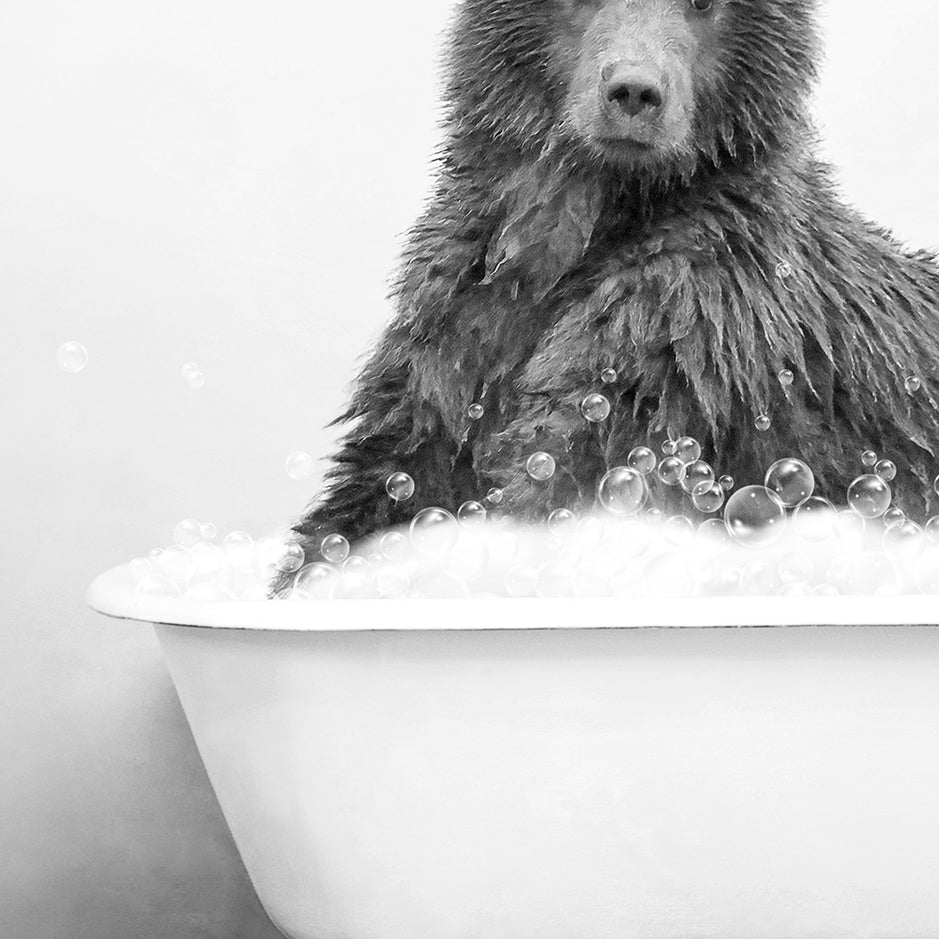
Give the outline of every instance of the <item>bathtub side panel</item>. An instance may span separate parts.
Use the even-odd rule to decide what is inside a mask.
[[[939,788],[939,630],[900,628],[768,630],[270,634],[161,627],[157,631],[218,798],[262,902],[272,918],[291,939],[669,939],[707,935],[726,939],[934,937],[939,929],[939,812],[935,795]]]

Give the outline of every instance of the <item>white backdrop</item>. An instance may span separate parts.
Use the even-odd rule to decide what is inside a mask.
[[[83,609],[83,589],[96,571],[169,541],[175,521],[192,516],[260,534],[286,524],[315,490],[315,481],[293,482],[282,469],[291,450],[328,453],[333,434],[322,429],[340,408],[358,357],[386,319],[385,284],[400,235],[420,209],[434,140],[434,60],[447,4],[423,0],[402,4],[173,0],[150,6],[104,1],[37,0],[0,9],[0,313],[3,329],[0,399],[5,458],[0,464],[5,539],[0,574],[4,597],[0,638],[0,725],[6,762],[0,775],[0,934],[41,939],[273,936],[248,889],[151,636],[143,629],[105,621]],[[887,18],[848,0],[830,0],[825,15],[830,51],[818,108],[829,156],[841,166],[846,191],[857,204],[919,247],[938,243],[939,106],[932,43],[939,25],[939,9],[923,0],[896,0]],[[55,349],[72,338],[88,346],[90,365],[78,376],[56,368]],[[201,391],[188,388],[179,371],[185,361],[198,362],[208,380]]]

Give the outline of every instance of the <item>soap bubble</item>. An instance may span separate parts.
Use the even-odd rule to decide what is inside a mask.
[[[792,277],[794,273],[794,269],[791,263],[786,260],[780,260],[775,267],[775,273],[778,278],[784,281]]]
[[[187,519],[177,524],[174,529],[173,534],[174,543],[188,548],[192,547],[202,540],[203,532],[201,524],[197,521],[193,519]]]
[[[755,421],[755,426],[758,431],[764,432],[770,429],[772,423],[770,417],[765,414],[760,414]]]
[[[922,386],[922,382],[920,378],[916,376],[910,376],[906,378],[904,385],[908,393],[912,394],[920,390]]]
[[[288,456],[285,462],[285,469],[287,476],[296,481],[302,481],[310,478],[313,474],[315,462],[313,457],[309,453],[302,451],[295,451]]]
[[[872,474],[866,474],[859,477],[852,482],[848,490],[847,497],[848,505],[856,514],[866,519],[878,518],[886,512],[890,505],[892,494],[889,484],[876,475]]]
[[[507,571],[504,581],[506,591],[511,598],[530,598],[537,596],[539,578],[537,569],[527,565],[515,565]]]
[[[194,571],[194,558],[188,549],[179,545],[174,545],[165,549],[153,565],[156,572],[169,578],[178,584],[187,582]]]
[[[191,362],[183,365],[181,370],[184,377],[190,387],[197,390],[203,388],[206,382],[205,376],[196,364]]]
[[[877,462],[875,468],[875,474],[887,482],[891,481],[896,477],[897,469],[895,463],[888,459],[882,459]]]
[[[681,477],[680,484],[686,493],[692,494],[700,484],[711,484],[714,480],[714,472],[711,466],[706,462],[697,458],[696,460],[688,463],[684,466],[684,471]]]
[[[394,565],[382,565],[375,573],[375,584],[379,597],[386,599],[400,599],[405,597],[410,587],[410,577],[404,568]]]
[[[781,503],[787,507],[792,507],[813,495],[815,484],[814,475],[809,467],[802,461],[791,457],[774,462],[767,471],[764,482],[766,487],[775,493]]]
[[[938,475],[934,481],[933,487],[935,492],[939,495],[939,477]]]
[[[471,500],[463,503],[459,508],[457,513],[457,517],[460,522],[469,527],[479,525],[485,522],[488,513],[485,507],[480,502]]]
[[[834,523],[836,514],[833,504],[828,500],[819,496],[812,496],[800,502],[793,513],[792,522],[796,533],[805,540],[816,541],[823,541],[832,536],[834,532]]]
[[[333,564],[340,564],[348,558],[350,551],[350,545],[347,539],[342,535],[337,533],[333,533],[326,536],[322,541],[320,547],[321,554],[325,560]]]
[[[131,573],[135,580],[138,581],[149,575],[153,569],[148,559],[139,557],[132,560],[128,565]]]
[[[486,500],[495,505],[501,504],[504,498],[503,490],[497,488],[493,488],[488,491]]]
[[[657,474],[660,481],[668,486],[675,486],[680,484],[684,474],[685,466],[677,456],[671,456],[664,459],[659,463]]]
[[[593,423],[598,423],[604,421],[609,415],[611,411],[611,405],[609,400],[602,394],[590,394],[585,397],[581,404],[581,411],[584,417],[589,421]]]
[[[795,552],[791,552],[782,558],[779,563],[779,574],[783,582],[789,584],[804,584],[811,580],[814,568],[812,560],[808,555]]]
[[[748,486],[737,491],[730,497],[725,508],[724,517],[728,529],[735,540],[742,545],[759,546],[768,544],[777,539],[783,530],[786,516],[784,507],[772,490],[761,486]]]
[[[218,536],[217,527],[211,522],[202,523],[202,539],[205,541],[212,541]]]
[[[658,508],[654,507],[647,510],[644,517],[651,525],[660,525],[665,519],[663,511]]]
[[[670,544],[677,547],[688,543],[694,535],[695,531],[693,522],[689,519],[679,515],[670,517],[665,523],[663,527],[663,532],[666,539]]]
[[[403,559],[407,551],[408,542],[404,534],[398,531],[392,531],[384,534],[379,541],[379,550],[382,556],[389,560],[394,561]]]
[[[328,599],[332,597],[338,585],[339,575],[335,569],[327,564],[316,562],[301,569],[294,578],[292,597],[296,599]]]
[[[477,402],[470,405],[467,411],[468,416],[471,420],[476,421],[480,420],[485,415],[485,407],[480,403]]]
[[[275,565],[278,571],[285,573],[293,573],[299,570],[303,566],[305,559],[305,554],[301,545],[295,541],[289,541],[283,545]]]
[[[906,519],[888,528],[883,537],[883,546],[895,556],[899,555],[906,561],[912,560],[920,555],[926,547],[926,541],[923,528],[911,520]]]
[[[527,461],[526,466],[527,473],[533,480],[542,482],[550,479],[554,476],[556,469],[556,462],[553,456],[543,451],[538,451],[530,456]]]
[[[540,565],[537,570],[537,596],[544,598],[554,598],[569,597],[573,595],[573,571],[570,565],[562,561],[554,560]]]
[[[731,546],[732,541],[723,518],[718,517],[714,517],[705,520],[700,523],[697,530],[699,536],[706,540],[707,544],[721,550]]]
[[[692,495],[692,501],[696,509],[706,514],[710,514],[718,511],[723,507],[725,499],[725,489],[716,482],[702,482],[694,488]]]
[[[654,453],[650,448],[644,446],[640,446],[633,449],[629,454],[627,460],[627,466],[635,470],[644,476],[648,475],[655,470],[657,463],[657,459]]]
[[[793,371],[789,369],[781,369],[777,376],[780,383],[783,387],[789,387],[794,383],[795,377]]]
[[[606,368],[601,371],[601,381],[605,384],[611,384],[617,382],[617,373],[615,369],[611,368]]]
[[[359,555],[350,554],[346,559],[342,561],[340,569],[342,574],[347,575],[366,575],[369,566],[367,559]]]
[[[235,570],[245,572],[254,570],[255,562],[255,547],[253,539],[248,533],[241,531],[233,531],[224,538],[222,546],[230,566]]]
[[[143,578],[137,583],[136,588],[137,593],[142,594],[159,596],[176,597],[181,596],[181,591],[179,586],[173,580],[166,576],[161,574],[152,574]]]
[[[674,456],[676,449],[676,442],[670,439],[666,439],[661,446],[662,453],[667,456]]]
[[[76,374],[80,372],[88,365],[88,351],[84,345],[76,341],[70,341],[61,345],[57,351],[56,360],[59,368],[68,373]]]
[[[701,456],[702,449],[700,443],[694,438],[687,436],[682,436],[675,443],[674,456],[678,458],[683,464],[689,464],[699,460]]]
[[[865,450],[862,454],[861,459],[864,466],[868,467],[872,467],[878,462],[878,456],[876,452],[872,450]]]
[[[388,495],[394,502],[404,502],[410,499],[414,495],[415,489],[415,481],[409,474],[402,472],[395,472],[388,477],[386,481],[385,488]]]
[[[577,520],[575,514],[571,511],[565,508],[559,508],[552,511],[549,516],[547,522],[548,529],[554,534],[560,536],[573,530],[576,525]]]
[[[643,476],[635,470],[628,467],[615,467],[605,474],[599,482],[597,492],[600,503],[608,511],[615,515],[622,516],[633,515],[641,509],[647,498],[647,489]]]
[[[412,520],[409,528],[411,543],[418,551],[428,554],[441,554],[453,546],[459,534],[457,521],[451,513],[439,507],[428,507],[417,513]]]
[[[884,512],[882,519],[885,525],[889,529],[895,525],[900,524],[906,520],[906,516],[902,509],[898,507],[891,507]]]
[[[730,475],[721,475],[719,482],[721,486],[725,491],[729,491],[733,489],[735,485],[734,477]]]
[[[934,544],[939,545],[939,516],[934,516],[928,520],[924,527],[929,540]]]

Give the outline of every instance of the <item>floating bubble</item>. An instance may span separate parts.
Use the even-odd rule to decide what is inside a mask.
[[[662,453],[667,456],[671,456],[675,454],[676,448],[676,442],[670,439],[666,439],[661,446]]]
[[[723,549],[731,546],[732,541],[723,518],[715,517],[704,520],[700,523],[697,530],[699,535],[709,544],[719,549]]]
[[[658,478],[664,484],[668,486],[676,486],[680,484],[684,475],[685,470],[685,466],[681,460],[676,456],[671,456],[664,459],[660,462],[657,471]]]
[[[783,387],[789,387],[794,383],[795,377],[793,372],[789,369],[781,369],[778,374],[778,380]]]
[[[408,542],[406,536],[402,533],[398,531],[392,531],[384,534],[379,541],[379,550],[382,556],[388,560],[395,561],[403,559],[407,551]]]
[[[285,469],[287,476],[296,481],[301,481],[309,479],[313,474],[315,463],[314,459],[309,453],[302,451],[295,451],[288,456],[285,462]]]
[[[206,382],[205,376],[198,366],[194,363],[189,362],[183,365],[181,370],[184,378],[190,387],[197,390],[203,388]]]
[[[468,416],[471,420],[476,421],[480,420],[485,415],[485,407],[480,403],[477,402],[470,405],[467,411]]]
[[[766,487],[758,486],[747,486],[734,493],[727,502],[724,513],[725,524],[733,537],[739,544],[757,546],[766,545],[776,540],[784,529],[785,517],[785,509],[774,492]]]
[[[681,477],[680,484],[686,493],[692,494],[700,484],[710,484],[714,482],[714,472],[711,466],[706,462],[697,458],[695,461],[688,463],[684,466],[684,471]]]
[[[281,547],[280,555],[276,562],[276,566],[277,570],[283,573],[293,573],[300,570],[303,567],[305,559],[305,554],[302,546],[297,541],[289,541]]]
[[[560,536],[573,530],[576,526],[577,519],[573,512],[565,508],[559,508],[552,511],[549,516],[547,522],[548,529],[554,534]]]
[[[320,547],[321,554],[325,560],[333,564],[340,564],[348,558],[350,551],[350,545],[347,539],[342,535],[337,533],[333,533],[326,536],[322,541]]]
[[[758,431],[764,432],[770,429],[772,423],[770,417],[765,414],[760,414],[755,421],[755,426]]]
[[[830,501],[819,496],[812,496],[801,501],[794,511],[792,519],[794,529],[799,536],[806,540],[813,541],[823,541],[833,535],[836,512],[833,505]]]
[[[179,545],[174,545],[165,549],[153,565],[155,572],[168,577],[176,583],[181,584],[189,580],[194,570],[194,559],[189,549]]]
[[[905,521],[907,517],[901,508],[897,507],[891,507],[884,512],[882,519],[885,525],[888,529]]]
[[[463,503],[459,508],[457,513],[457,517],[460,522],[467,526],[474,526],[479,525],[485,522],[488,512],[484,505],[477,501],[471,500]]]
[[[666,519],[661,509],[653,507],[647,510],[644,516],[647,521],[654,525],[659,525]]]
[[[57,350],[56,359],[59,368],[66,372],[73,374],[80,373],[88,364],[88,351],[82,343],[75,341],[70,341],[61,345]]]
[[[923,536],[925,530],[919,525],[907,518],[887,528],[883,536],[883,546],[893,554],[901,556],[904,561],[911,561],[922,553],[926,546],[926,540]]]
[[[136,582],[151,574],[152,568],[149,560],[145,558],[134,558],[129,564],[129,569]]]
[[[586,395],[581,404],[581,411],[584,417],[589,421],[593,423],[598,423],[606,420],[611,411],[611,406],[610,402],[603,394],[594,394]]]
[[[459,534],[456,518],[447,510],[437,507],[428,507],[417,513],[411,521],[409,532],[412,545],[420,552],[430,554],[441,554],[453,546]]]
[[[692,492],[692,502],[697,510],[706,514],[710,514],[718,511],[723,507],[725,499],[725,489],[719,484],[712,481],[699,483]]]
[[[733,489],[735,484],[734,476],[728,475],[724,475],[720,477],[719,482],[721,486],[725,491],[729,491]]]
[[[388,495],[395,503],[404,502],[410,499],[414,495],[415,489],[415,481],[410,475],[404,472],[396,472],[387,477],[385,488]]]
[[[209,542],[214,540],[218,536],[217,527],[212,522],[202,523],[202,539]]]
[[[867,474],[859,477],[852,482],[848,489],[847,498],[849,507],[857,514],[863,518],[868,519],[878,518],[886,512],[890,505],[892,494],[889,484],[876,475],[872,474]]]
[[[627,460],[628,467],[635,470],[644,476],[647,476],[655,470],[657,463],[657,459],[655,453],[649,448],[644,446],[640,446],[633,449],[629,454]]]
[[[786,280],[792,277],[794,273],[794,269],[792,265],[789,261],[783,260],[778,262],[775,268],[776,276],[782,280]]]
[[[197,521],[193,519],[186,519],[175,526],[173,533],[173,539],[175,544],[190,548],[202,541],[203,533],[202,525]]]
[[[554,476],[556,469],[556,462],[553,456],[543,451],[539,451],[532,454],[528,459],[526,465],[526,469],[528,474],[533,480],[542,482],[550,479]]]
[[[842,538],[858,538],[865,532],[865,520],[851,509],[842,509],[836,513],[833,522],[833,528],[836,535]]]
[[[501,504],[504,498],[503,490],[498,488],[491,488],[487,494],[486,499],[492,504],[496,505]]]
[[[366,558],[359,555],[350,554],[346,559],[342,561],[340,570],[342,574],[359,575],[364,575],[368,569],[368,562]]]
[[[922,380],[916,376],[908,376],[904,383],[907,392],[911,394],[915,393],[921,389],[922,385]]]
[[[805,462],[791,457],[774,462],[767,471],[764,482],[766,487],[775,493],[781,503],[788,507],[794,506],[813,495],[815,485],[814,474]]]
[[[695,439],[689,436],[684,436],[675,441],[675,448],[674,455],[684,464],[692,463],[699,460],[701,456],[702,450],[700,443]]]
[[[628,467],[615,467],[606,473],[599,482],[597,493],[600,504],[608,511],[617,516],[625,516],[637,513],[642,507],[646,500],[648,492],[644,478],[639,472]]]
[[[600,375],[601,381],[605,384],[611,384],[616,382],[618,377],[616,370],[612,368],[606,368],[601,371]]]
[[[897,472],[897,468],[894,462],[888,459],[882,459],[877,462],[875,468],[875,474],[887,482],[892,481],[896,476]]]
[[[878,460],[878,456],[876,452],[872,450],[865,450],[861,455],[862,464],[867,467],[874,467]]]
[[[666,540],[672,545],[677,547],[686,544],[693,538],[695,531],[693,522],[689,519],[679,515],[668,518],[663,527],[663,532]]]

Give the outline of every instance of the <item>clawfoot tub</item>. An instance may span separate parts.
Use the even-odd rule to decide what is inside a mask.
[[[213,786],[258,895],[275,924],[289,939],[838,939],[939,936],[939,628],[939,607],[928,597],[720,599],[630,603],[612,600],[242,601],[191,601],[137,595],[127,567],[107,571],[92,584],[88,601],[102,614],[153,623]]]

